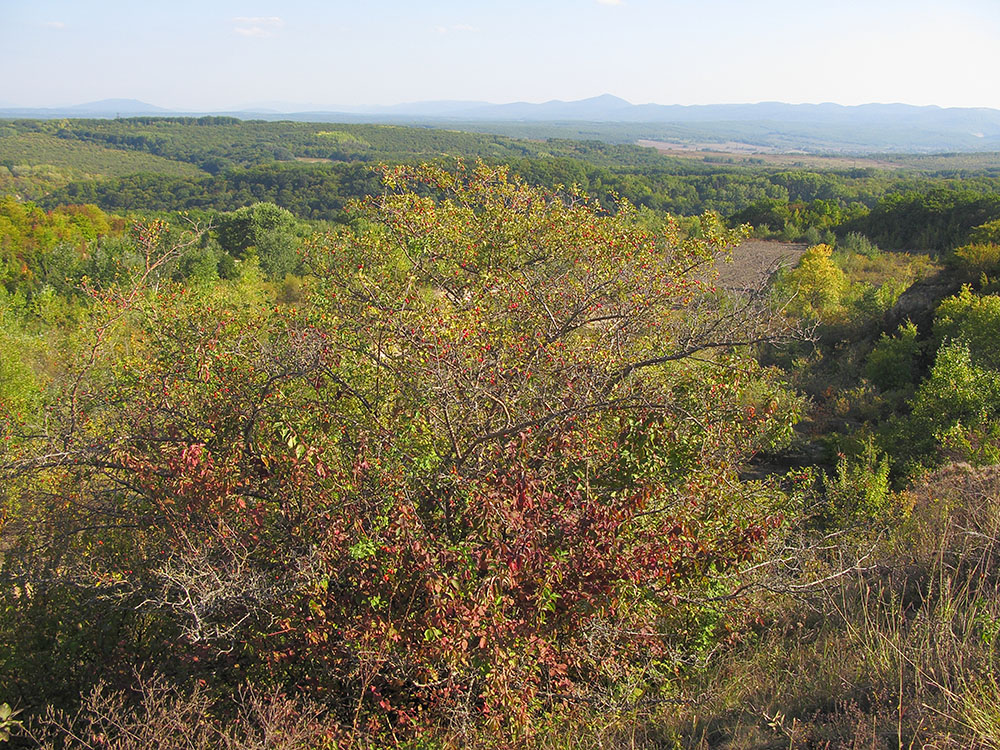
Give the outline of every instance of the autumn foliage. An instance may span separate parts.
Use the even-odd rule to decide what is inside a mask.
[[[423,733],[458,733],[475,724],[520,737],[540,713],[582,701],[618,705],[664,687],[708,637],[698,592],[734,586],[781,528],[788,501],[773,485],[740,481],[739,470],[755,453],[782,442],[794,418],[792,402],[775,378],[749,355],[749,346],[782,338],[761,292],[726,294],[712,287],[714,265],[741,236],[705,218],[702,239],[685,238],[670,223],[657,233],[644,228],[626,204],[609,216],[581,196],[546,194],[483,166],[468,171],[406,166],[386,171],[384,195],[356,207],[352,228],[312,239],[306,253],[313,297],[297,307],[258,304],[218,290],[196,294],[167,284],[94,294],[95,338],[54,394],[42,428],[21,414],[6,432],[0,484],[4,626],[20,640],[0,652],[0,668],[28,700],[54,700],[22,676],[73,657],[68,692],[102,679],[121,686],[149,666],[223,694],[246,682],[307,696],[325,707],[341,740],[397,741]],[[40,637],[54,644],[46,653],[30,644]]]

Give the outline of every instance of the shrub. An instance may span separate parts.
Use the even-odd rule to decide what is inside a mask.
[[[939,350],[929,375],[919,386],[911,402],[912,412],[909,418],[908,444],[914,447],[918,455],[944,457],[981,463],[994,463],[1000,456],[998,449],[997,417],[1000,413],[1000,373],[974,364],[968,344],[961,339],[947,341]]]
[[[880,249],[866,236],[858,232],[849,232],[842,241],[838,243],[838,249],[870,258],[877,258],[881,253]]]
[[[889,457],[877,449],[873,440],[869,439],[862,446],[860,454],[854,459],[841,454],[834,477],[825,477],[824,487],[834,522],[834,528],[842,528],[857,524],[885,523],[892,516],[892,494],[889,488]]]
[[[919,376],[919,359],[922,347],[918,337],[917,327],[910,321],[900,325],[894,337],[883,334],[867,358],[864,367],[864,376],[883,391],[901,390],[914,386]]]
[[[968,236],[968,240],[973,244],[990,245],[1000,244],[1000,218],[992,221],[981,224],[971,229]]]
[[[993,369],[1000,369],[1000,351],[997,347],[997,342],[1000,338],[1000,295],[978,295],[968,286],[964,286],[959,294],[943,300],[935,312],[934,329],[934,338],[939,342],[962,339],[968,348],[972,362]]]
[[[468,173],[406,166],[386,172],[386,194],[365,204],[356,229],[316,238],[308,247],[316,291],[302,307],[271,309],[211,294],[126,286],[95,295],[97,328],[85,339],[88,365],[55,396],[49,418],[62,426],[7,448],[0,481],[17,519],[1,569],[7,606],[15,580],[33,607],[0,607],[4,627],[21,634],[23,647],[0,653],[0,673],[27,675],[49,659],[66,664],[51,686],[13,682],[19,691],[67,689],[103,678],[127,683],[129,664],[149,660],[225,692],[244,679],[320,699],[336,724],[379,745],[469,726],[491,727],[499,737],[524,738],[536,714],[570,702],[622,701],[664,685],[680,669],[675,653],[695,653],[723,633],[718,615],[685,595],[719,586],[760,557],[794,506],[772,482],[740,484],[738,470],[756,452],[788,440],[795,404],[775,376],[748,356],[747,347],[790,335],[771,314],[763,290],[731,297],[711,287],[714,263],[740,237],[706,216],[702,238],[683,238],[672,224],[655,237],[633,221],[629,205],[608,216],[580,196],[565,201],[482,166]],[[60,643],[54,656],[31,650],[35,637]],[[159,247],[156,230],[142,234],[148,252]]]
[[[984,275],[996,274],[1000,267],[1000,244],[992,243],[974,243],[959,247],[954,250],[955,261],[959,268],[977,280]]]

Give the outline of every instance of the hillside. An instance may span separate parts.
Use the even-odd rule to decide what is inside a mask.
[[[200,168],[190,164],[146,153],[113,149],[97,144],[66,139],[43,133],[2,134],[0,130],[0,193],[13,191],[29,198],[39,198],[46,192],[63,186],[73,181],[111,178],[140,173],[154,174],[183,178],[193,178],[205,174]]]

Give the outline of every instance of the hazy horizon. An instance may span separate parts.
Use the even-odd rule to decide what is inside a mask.
[[[827,101],[793,102],[773,100],[749,102],[720,101],[695,104],[684,104],[673,102],[631,102],[610,92],[606,92],[582,100],[556,99],[533,101],[525,99],[505,101],[465,100],[448,99],[380,102],[369,105],[351,105],[270,101],[248,102],[229,107],[208,107],[200,108],[164,107],[157,102],[128,97],[110,97],[103,99],[27,106],[0,100],[0,108],[9,109],[44,110],[50,109],[57,111],[77,109],[90,105],[99,105],[110,102],[134,102],[168,112],[189,113],[240,112],[252,112],[284,114],[321,113],[370,114],[377,110],[420,105],[447,104],[463,104],[493,106],[500,106],[516,104],[544,104],[558,102],[570,103],[609,96],[621,99],[634,106],[655,106],[712,107],[767,105],[772,104],[798,106],[819,106],[832,105],[845,107],[888,106],[898,105],[944,109],[988,109],[1000,111],[1000,107],[950,107],[933,104],[917,105],[897,101],[865,102],[854,104]]]
[[[0,62],[8,72],[0,86],[0,106],[32,108],[72,106],[111,98],[134,99],[175,111],[225,111],[255,106],[283,111],[368,107],[430,101],[530,102],[573,101],[610,93],[636,104],[838,103],[844,105],[890,103],[1000,109],[1000,90],[987,85],[990,70],[1000,69],[1000,4],[992,0],[956,0],[948,5],[926,0],[844,0],[836,5],[805,0],[761,0],[752,4],[730,0],[705,0],[696,8],[687,3],[650,0],[511,0],[504,4],[450,0],[421,3],[380,0],[353,2],[225,0],[209,3],[180,0],[170,6],[110,0],[36,0],[30,3],[0,0]]]

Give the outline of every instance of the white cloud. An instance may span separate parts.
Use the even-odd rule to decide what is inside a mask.
[[[268,17],[236,17],[232,19],[236,25],[233,29],[234,33],[242,36],[254,38],[265,38],[273,36],[277,30],[284,26],[284,21],[279,17],[272,16]]]
[[[50,21],[42,24],[42,26],[52,29],[64,29],[68,26],[64,22],[56,21]]]

